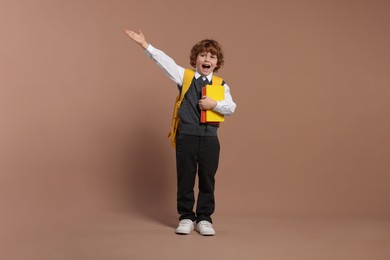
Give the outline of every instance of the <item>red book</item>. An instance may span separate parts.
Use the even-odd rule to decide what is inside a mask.
[[[202,123],[206,123],[206,110],[201,110],[201,115],[200,122]],[[206,88],[204,87],[202,87],[202,97],[206,95]]]

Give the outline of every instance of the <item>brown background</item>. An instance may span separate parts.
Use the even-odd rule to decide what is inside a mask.
[[[141,29],[152,44],[166,52],[182,66],[189,66],[188,57],[191,46],[203,38],[213,38],[222,43],[227,61],[219,74],[227,81],[238,106],[235,114],[227,119],[219,131],[222,147],[221,162],[217,178],[217,216],[289,218],[390,219],[390,119],[390,28],[390,1],[177,1],[21,1],[1,0],[0,17],[0,161],[0,192],[2,235],[6,234],[7,242],[19,240],[19,234],[33,234],[51,229],[60,232],[83,216],[99,216],[98,212],[119,212],[171,225],[176,222],[175,201],[175,165],[174,152],[166,137],[170,124],[171,108],[176,92],[175,84],[123,33],[124,29]]]

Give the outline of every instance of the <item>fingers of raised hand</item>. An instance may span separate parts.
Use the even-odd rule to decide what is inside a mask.
[[[136,39],[139,35],[133,31],[127,30],[125,30],[125,33],[130,37],[133,39]]]

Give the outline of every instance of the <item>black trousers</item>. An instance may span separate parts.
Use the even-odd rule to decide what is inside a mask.
[[[219,140],[217,136],[197,136],[180,134],[177,136],[176,151],[177,177],[178,190],[177,191],[177,209],[180,216],[179,220],[188,219],[198,222],[206,220],[212,223],[211,215],[215,212],[215,200],[214,196],[215,184],[215,175],[218,167],[220,148]],[[195,202],[194,189],[196,174],[198,174],[198,183],[199,191],[197,200],[196,213],[193,210]]]

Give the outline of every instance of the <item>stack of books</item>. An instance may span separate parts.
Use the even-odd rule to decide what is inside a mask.
[[[213,100],[220,101],[224,99],[224,87],[219,85],[206,85],[206,86],[202,88],[202,96],[207,96],[213,99]],[[221,114],[212,110],[201,110],[201,120],[200,118],[201,123],[217,123],[224,122],[224,115]]]

